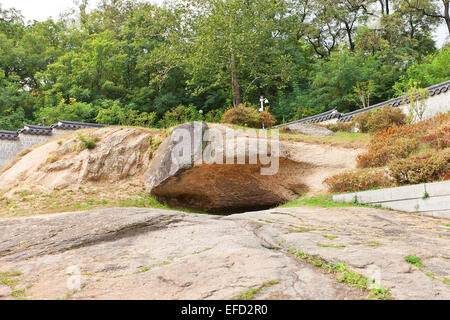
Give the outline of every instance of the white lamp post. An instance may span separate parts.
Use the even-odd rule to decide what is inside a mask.
[[[264,110],[264,104],[268,104],[269,103],[268,99],[263,97],[262,95],[260,98],[260,100],[261,106],[259,110],[259,112],[263,112]],[[265,129],[264,126],[264,120],[262,123],[262,128]]]

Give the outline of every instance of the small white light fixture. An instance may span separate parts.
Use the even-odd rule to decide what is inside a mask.
[[[260,98],[260,100],[261,106],[259,110],[259,112],[263,112],[264,110],[264,104],[268,104],[269,102],[269,100],[268,99],[263,97],[262,95]],[[266,129],[264,127],[264,121],[262,124],[262,129]]]

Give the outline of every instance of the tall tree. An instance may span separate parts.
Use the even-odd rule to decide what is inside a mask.
[[[440,20],[444,20],[447,26],[449,35],[450,35],[450,0],[403,0],[409,7],[421,13],[426,16],[436,19]]]
[[[261,93],[272,88],[282,88],[292,76],[294,68],[291,58],[284,50],[284,44],[288,35],[283,24],[286,9],[283,2],[276,2],[269,0],[256,1],[252,0],[245,1],[235,0],[200,0],[195,2],[189,1],[181,1],[181,7],[188,13],[183,16],[184,25],[176,32],[172,32],[169,45],[162,50],[171,52],[168,56],[173,57],[174,51],[179,54],[176,62],[185,65],[192,78],[187,83],[199,94],[211,88],[229,88],[233,105],[237,106],[251,93]]]

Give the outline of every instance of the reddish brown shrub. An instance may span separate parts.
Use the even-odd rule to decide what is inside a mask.
[[[267,128],[271,128],[276,122],[276,120],[269,112],[267,107],[266,110],[259,113],[260,123],[264,123],[264,127]]]
[[[261,128],[263,123],[264,123],[265,128],[269,128],[276,123],[276,120],[269,112],[267,107],[265,111],[259,112],[254,108],[245,106],[246,105],[240,105],[239,107],[235,107],[228,110],[223,114],[222,118],[222,122],[226,123],[255,128]]]
[[[392,159],[401,159],[407,157],[418,148],[419,142],[417,138],[407,138],[404,137],[395,139],[389,138],[376,140],[374,137],[369,145],[369,150],[368,152],[357,157],[357,167],[361,168],[376,167],[386,166]]]
[[[228,110],[223,114],[222,118],[222,122],[232,124],[256,128],[261,127],[260,117],[259,116],[258,111],[251,107],[247,107],[244,105],[240,105],[240,106],[232,108]]]
[[[444,149],[450,147],[450,125],[445,124],[435,129],[428,134],[423,137],[422,136],[422,141],[428,144],[432,147],[439,150]]]
[[[381,131],[389,128],[396,124],[397,126],[406,124],[406,117],[400,109],[395,107],[387,106],[382,108],[378,109],[371,110],[361,114],[354,117],[354,121],[357,126],[361,132],[368,132],[373,133]]]
[[[352,191],[360,191],[372,189],[380,187],[389,187],[393,185],[391,179],[387,176],[383,170],[365,169],[361,169],[354,171],[348,171],[328,178],[323,182],[328,185],[330,191],[333,192],[339,192],[337,193]]]
[[[388,167],[392,178],[399,184],[414,184],[444,180],[449,175],[450,169],[450,149],[446,149],[440,152],[432,154],[433,153],[428,152],[413,156],[406,159],[399,159],[391,162]]]

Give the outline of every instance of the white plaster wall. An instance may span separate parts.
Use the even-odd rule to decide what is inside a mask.
[[[450,90],[446,90],[448,91],[436,95],[428,97],[425,102],[426,108],[423,118],[425,120],[433,117],[439,114],[445,113],[450,111]],[[409,115],[410,105],[408,104],[403,104],[398,108],[401,108],[404,114]],[[416,122],[419,119],[415,119]]]

